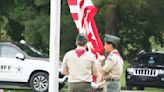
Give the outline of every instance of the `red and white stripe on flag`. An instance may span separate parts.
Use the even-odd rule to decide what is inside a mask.
[[[94,20],[94,17],[97,11],[96,7],[93,4],[91,0],[67,0],[70,10],[71,13],[74,21],[77,28],[80,33],[85,33],[88,37],[89,41],[87,45],[90,51],[91,50],[96,56],[97,58],[98,56],[99,55],[103,55],[103,50],[104,48],[98,33],[98,28],[97,30],[96,24]]]

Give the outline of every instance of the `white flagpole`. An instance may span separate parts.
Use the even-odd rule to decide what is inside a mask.
[[[51,0],[50,15],[50,54],[49,52],[50,56],[50,63],[49,78],[49,92],[58,92],[59,90],[59,81],[58,83],[59,77],[59,54],[60,48],[59,50],[60,46],[60,12],[61,4],[61,0]]]

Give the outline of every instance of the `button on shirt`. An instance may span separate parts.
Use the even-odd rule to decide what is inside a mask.
[[[106,77],[107,78],[120,79],[121,76],[123,71],[123,60],[118,51],[117,50],[113,50],[107,57],[105,61],[105,66],[104,64],[103,68],[107,74]]]
[[[67,67],[69,72],[68,78],[68,82],[91,82],[92,80],[92,75],[93,71],[95,73],[97,73],[97,70],[96,59],[93,54],[87,51],[81,55],[79,58],[79,54],[78,56],[75,50],[78,49],[84,49],[86,48],[78,47],[74,50],[72,50],[66,53],[66,55],[64,57],[62,67]]]

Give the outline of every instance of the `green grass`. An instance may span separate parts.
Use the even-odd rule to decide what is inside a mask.
[[[120,82],[121,80],[121,87],[125,88],[126,83],[125,78],[125,73],[126,69],[129,65],[130,64],[126,61],[124,61],[124,69],[123,67],[124,71],[123,69],[124,72],[123,72]]]
[[[126,83],[125,78],[125,70],[129,64],[126,60],[124,63],[124,70],[123,74],[121,78],[121,87],[124,88],[125,88]],[[147,87],[145,89],[146,92],[164,92],[164,89],[153,88]],[[5,90],[5,92],[32,92],[29,90],[14,90],[8,91],[10,90]],[[67,92],[67,87],[68,89],[67,85],[59,92]]]
[[[5,92],[31,92],[31,91],[19,90],[5,90]]]

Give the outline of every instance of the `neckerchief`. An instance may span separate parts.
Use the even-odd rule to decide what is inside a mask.
[[[81,57],[86,51],[86,50],[78,48],[77,49],[76,47],[75,52],[78,57]]]

